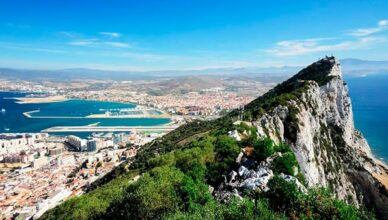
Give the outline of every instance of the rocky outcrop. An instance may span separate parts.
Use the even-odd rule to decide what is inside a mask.
[[[346,84],[342,79],[340,64],[334,57],[329,57],[318,62],[325,64],[328,68],[325,74],[331,79],[321,85],[315,80],[309,80],[304,91],[298,100],[290,100],[285,107],[281,104],[252,123],[257,127],[259,136],[268,137],[277,142],[285,142],[291,145],[309,186],[322,186],[331,188],[338,198],[357,204],[361,203],[376,210],[379,216],[388,216],[388,195],[386,186],[374,175],[387,175],[387,167],[373,158],[367,142],[359,132],[354,127],[352,107]],[[299,109],[294,116],[293,126],[286,118],[290,113],[290,107]],[[301,70],[306,78],[307,74],[305,70]]]
[[[272,169],[272,163],[274,158],[281,156],[281,153],[277,153],[274,155],[259,163],[249,156],[245,155],[245,149],[242,149],[241,154],[238,156],[242,158],[238,162],[238,167],[236,170],[232,170],[229,175],[225,176],[224,182],[220,185],[214,195],[219,200],[226,202],[233,196],[240,198],[245,190],[254,191],[267,192],[269,189],[268,183],[271,178],[274,177],[274,173]],[[287,181],[293,181],[301,191],[305,192],[307,191],[304,185],[300,183],[298,179],[293,176],[281,173],[279,176]]]
[[[279,95],[276,90],[283,90],[289,93],[296,93],[291,89],[298,89],[298,93],[283,103],[268,109],[251,122],[257,129],[257,135],[261,137],[268,137],[278,143],[284,142],[290,145],[295,154],[308,186],[318,186],[329,187],[338,198],[357,205],[362,204],[374,210],[380,218],[388,218],[388,188],[387,184],[388,168],[373,157],[367,142],[359,131],[354,128],[352,107],[346,83],[343,81],[339,62],[333,57],[328,57],[311,65],[269,93],[268,97],[275,97]],[[250,169],[241,168],[237,174],[232,173],[229,177],[234,177],[226,182],[226,185],[233,186],[233,184],[253,189],[258,187],[265,190],[267,177],[273,175],[268,168],[269,160],[258,166]],[[253,104],[260,106],[260,102],[267,102],[265,97]],[[250,106],[250,111],[255,111],[255,107]],[[266,177],[260,177],[263,173]],[[237,183],[233,182],[237,179]]]

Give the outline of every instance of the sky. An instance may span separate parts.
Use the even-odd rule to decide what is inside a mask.
[[[260,67],[277,66],[296,66],[308,64],[326,55],[334,55],[340,58],[355,58],[371,60],[388,60],[388,0],[362,1],[354,0],[296,1],[198,0],[130,0],[126,1],[112,0],[33,0],[2,0],[0,4],[0,67],[32,69],[90,68],[112,70],[178,70],[256,66]]]

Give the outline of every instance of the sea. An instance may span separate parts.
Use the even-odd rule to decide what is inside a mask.
[[[345,81],[347,82],[350,96],[352,101],[354,118],[356,128],[361,131],[364,136],[367,140],[375,157],[383,161],[387,164],[388,162],[388,74],[377,74],[373,75],[369,75],[362,77],[345,77]]]
[[[6,109],[5,113],[0,112],[0,132],[39,132],[47,128],[55,126],[82,126],[97,123],[101,126],[146,126],[161,125],[169,122],[169,119],[163,118],[123,118],[119,119],[107,118],[47,118],[43,119],[37,118],[27,118],[21,113],[36,110],[41,110],[32,116],[86,116],[92,114],[101,114],[102,109],[136,108],[135,104],[126,104],[110,102],[79,100],[72,100],[61,102],[34,104],[18,104],[12,99],[7,99],[10,97],[23,97],[27,95],[26,93],[12,92],[0,92],[0,108]],[[361,131],[371,147],[372,151],[376,158],[388,163],[388,74],[380,74],[376,75],[370,75],[363,77],[345,77],[349,90],[352,101],[355,125],[356,128]],[[76,135],[81,136],[87,136],[91,132],[77,132]],[[62,135],[72,134],[67,132],[65,133],[55,133]]]
[[[20,104],[16,103],[14,97],[24,97],[30,93],[12,92],[0,92],[0,109],[5,109],[5,113],[0,111],[0,133],[38,132],[51,127],[58,126],[82,126],[91,125],[96,123],[100,126],[149,126],[162,125],[171,121],[170,119],[164,118],[29,118],[23,115],[24,112],[39,110],[39,112],[33,113],[32,116],[49,116],[82,117],[92,114],[102,114],[108,109],[122,109],[135,108],[136,104],[127,104],[112,102],[95,101],[85,100],[70,100],[61,102],[57,102],[34,104]],[[82,137],[90,135],[90,132],[77,132],[73,133],[67,132],[60,132],[54,134],[63,135],[73,134]]]

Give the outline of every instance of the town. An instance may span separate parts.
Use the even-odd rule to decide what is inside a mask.
[[[95,133],[85,139],[73,135],[65,136],[56,136],[45,133],[9,133],[0,135],[0,219],[12,219],[18,217],[25,219],[32,217],[37,218],[49,209],[70,198],[84,193],[89,184],[101,177],[127,159],[135,156],[140,146],[164,134],[161,133]]]
[[[183,116],[188,119],[192,118],[206,120],[222,115],[231,110],[247,104],[259,95],[263,94],[275,85],[279,81],[278,77],[265,82],[259,79],[232,79],[228,80],[220,78],[212,79],[223,82],[216,84],[200,85],[192,78],[188,79],[179,91],[175,91],[174,86],[182,80],[180,77],[167,81],[163,79],[144,80],[134,81],[96,81],[76,80],[69,83],[58,81],[46,81],[42,82],[19,80],[4,80],[0,81],[0,91],[20,91],[34,93],[23,99],[23,103],[32,103],[36,101],[36,98],[49,97],[48,101],[62,101],[70,99],[92,100],[125,103],[131,103],[147,107],[154,108],[160,111],[175,115]]]

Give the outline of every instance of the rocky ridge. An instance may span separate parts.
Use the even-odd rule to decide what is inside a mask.
[[[388,186],[387,182],[388,170],[387,166],[374,158],[367,142],[360,132],[354,128],[352,107],[347,86],[342,77],[340,65],[337,59],[333,57],[326,57],[301,71],[293,77],[268,93],[265,99],[255,101],[239,112],[243,119],[257,128],[257,136],[262,137],[268,137],[276,143],[286,143],[290,145],[298,160],[301,172],[305,177],[306,183],[308,187],[321,186],[330,188],[338,198],[357,205],[363,204],[367,207],[375,210],[377,215],[384,218],[388,215]],[[267,182],[274,175],[271,168],[271,157],[257,165],[245,156],[244,148],[237,159],[238,167],[225,177],[224,183],[219,186],[215,194],[221,200],[226,199],[232,195],[240,196],[242,191],[246,189],[254,190],[259,189],[263,191],[267,190]],[[269,96],[275,97],[281,95],[288,97],[282,102],[273,102],[268,105],[262,103],[267,101]],[[302,185],[293,176],[282,175],[283,178],[296,180],[298,186],[303,189]],[[232,132],[236,137],[236,131]]]

